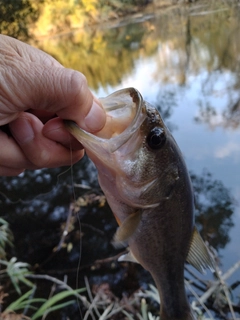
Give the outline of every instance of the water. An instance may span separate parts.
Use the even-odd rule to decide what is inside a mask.
[[[192,177],[197,199],[197,225],[203,236],[218,252],[223,273],[240,259],[239,241],[240,217],[239,197],[240,193],[240,17],[240,5],[233,2],[226,3],[219,1],[209,2],[201,1],[188,6],[177,6],[162,10],[151,8],[144,14],[121,21],[50,37],[41,37],[39,29],[33,30],[34,37],[29,42],[56,57],[64,66],[76,69],[84,73],[93,92],[98,97],[105,96],[119,89],[132,86],[138,89],[145,99],[160,109],[183,153]],[[59,173],[65,170],[54,169],[35,172],[28,172],[17,178],[1,178],[0,183],[0,191],[12,201],[8,201],[2,194],[1,202],[3,216],[11,222],[17,242],[15,255],[21,260],[35,265],[37,271],[64,274],[69,270],[69,281],[74,282],[79,254],[79,240],[82,249],[80,270],[84,275],[84,269],[93,282],[110,281],[117,294],[120,286],[124,291],[129,291],[129,284],[122,281],[122,270],[120,265],[97,267],[92,272],[90,267],[96,259],[103,259],[116,253],[110,244],[116,225],[109,210],[95,202],[89,207],[82,207],[80,214],[83,229],[76,231],[79,227],[75,221],[74,232],[65,241],[67,245],[73,244],[73,251],[62,250],[57,254],[52,251],[54,246],[58,245],[61,234],[60,227],[65,221],[72,195],[70,170],[57,178]],[[75,183],[82,183],[97,188],[96,172],[86,159],[75,166],[73,179]],[[230,284],[240,279],[240,270],[229,279]],[[75,188],[76,199],[87,191]],[[135,271],[136,282],[140,279],[141,271],[136,267]],[[144,285],[149,282],[150,278],[140,282]],[[63,258],[67,267],[62,268]],[[235,295],[236,302],[239,291]],[[97,195],[100,190],[95,189]],[[136,283],[132,287],[138,288]],[[128,268],[128,280],[130,272]]]

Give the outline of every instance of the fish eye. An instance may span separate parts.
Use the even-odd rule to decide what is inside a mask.
[[[152,129],[147,137],[147,141],[148,145],[151,149],[159,149],[164,145],[166,140],[166,136],[164,130],[158,127],[156,127]]]

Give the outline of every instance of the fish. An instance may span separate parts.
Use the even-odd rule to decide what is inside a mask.
[[[102,130],[93,134],[81,129],[74,121],[68,120],[64,121],[66,129],[84,146],[87,154],[97,168],[99,183],[105,195],[109,205],[119,225],[113,241],[117,245],[128,245],[128,252],[120,257],[119,261],[129,261],[139,263],[144,268],[150,272],[157,287],[160,297],[160,319],[165,320],[191,320],[195,319],[186,294],[184,282],[184,266],[186,261],[192,265],[201,272],[207,268],[214,269],[214,263],[211,255],[195,226],[194,219],[194,194],[188,171],[182,154],[174,138],[164,122],[158,110],[142,98],[140,92],[134,88],[127,88],[117,91],[100,100],[106,112],[106,123]]]

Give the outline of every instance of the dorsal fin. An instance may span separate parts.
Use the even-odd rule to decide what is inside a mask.
[[[212,271],[214,271],[214,262],[212,257],[208,249],[195,226],[194,228],[190,245],[190,247],[186,261],[196,268],[200,273],[204,273],[205,269],[208,268]]]

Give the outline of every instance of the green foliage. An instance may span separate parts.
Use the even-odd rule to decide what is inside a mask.
[[[5,309],[5,313],[10,312],[15,312],[20,310],[24,310],[27,306],[27,308],[37,309],[37,308],[32,306],[32,304],[37,303],[43,302],[44,304],[47,300],[46,299],[38,298],[36,298],[34,299],[30,297],[35,293],[36,287],[34,287],[34,288],[24,294],[19,298],[13,302]]]
[[[5,250],[7,245],[11,246],[12,248],[13,244],[13,235],[9,227],[9,226],[8,222],[1,218],[0,219],[0,259],[5,259],[6,257],[6,252]]]
[[[0,264],[1,264],[6,267],[4,270],[1,270],[1,274],[7,274],[9,277],[15,289],[19,295],[21,294],[20,283],[22,283],[30,287],[34,286],[33,285],[32,282],[25,277],[31,273],[28,268],[29,268],[29,264],[22,262],[17,262],[17,258],[16,257],[12,257],[10,261],[8,261],[0,260]]]
[[[7,314],[13,312],[24,310],[26,308],[32,310],[38,310],[31,315],[31,320],[34,320],[42,317],[54,311],[61,309],[74,303],[76,300],[72,300],[60,303],[59,302],[71,296],[76,296],[77,293],[84,291],[84,289],[72,290],[66,290],[58,293],[54,295],[49,299],[37,298],[32,298],[36,291],[36,287],[35,287],[24,294],[19,298],[13,302],[5,309],[4,313]],[[40,306],[40,307],[35,304],[43,303]]]
[[[126,0],[122,1],[118,0],[110,0],[106,1],[102,0],[68,0],[64,1],[60,0],[4,0],[0,0],[0,33],[4,34],[24,40],[40,35],[47,35],[85,26],[90,24],[97,23],[103,20],[107,20],[121,16],[130,13],[134,10],[135,5],[141,4],[142,0]]]
[[[37,288],[32,282],[26,278],[32,273],[29,270],[29,264],[22,262],[17,261],[17,257],[12,257],[9,261],[5,259],[6,255],[5,248],[6,244],[13,246],[13,238],[11,230],[9,229],[9,225],[4,219],[0,218],[0,250],[1,256],[0,263],[1,267],[0,274],[1,284],[4,284],[7,279],[10,278],[15,290],[21,297],[14,301],[4,310],[3,315],[7,317],[13,312],[21,311],[26,309],[31,311],[33,310],[37,310],[31,317],[32,320],[40,318],[54,311],[62,309],[74,303],[76,299],[62,302],[61,301],[71,296],[79,297],[78,293],[83,292],[85,289],[74,290],[69,287],[67,290],[59,292],[48,299],[40,298],[33,298]],[[33,288],[22,295],[22,288],[20,288],[20,285],[24,285]],[[4,298],[5,294],[1,293]]]
[[[35,5],[38,9],[39,17],[32,29],[32,31],[35,36],[41,36],[63,32],[77,28],[80,28],[101,22],[117,18],[132,12],[135,11],[135,1],[131,0],[127,1],[113,0],[104,1],[94,0],[69,0],[65,1],[59,0],[46,0],[41,3],[35,3]]]
[[[85,290],[86,289],[80,289],[76,290],[67,290],[59,293],[55,295],[49,299],[45,302],[43,304],[38,310],[31,318],[33,320],[37,319],[53,311],[61,309],[75,302],[75,300],[73,300],[58,304],[57,303],[62,300],[65,299],[70,296],[75,296],[76,294],[81,292]]]
[[[32,1],[26,0],[0,0],[0,34],[4,34],[24,40],[28,39],[30,35],[29,32],[29,24],[36,20],[38,14],[31,2]]]

